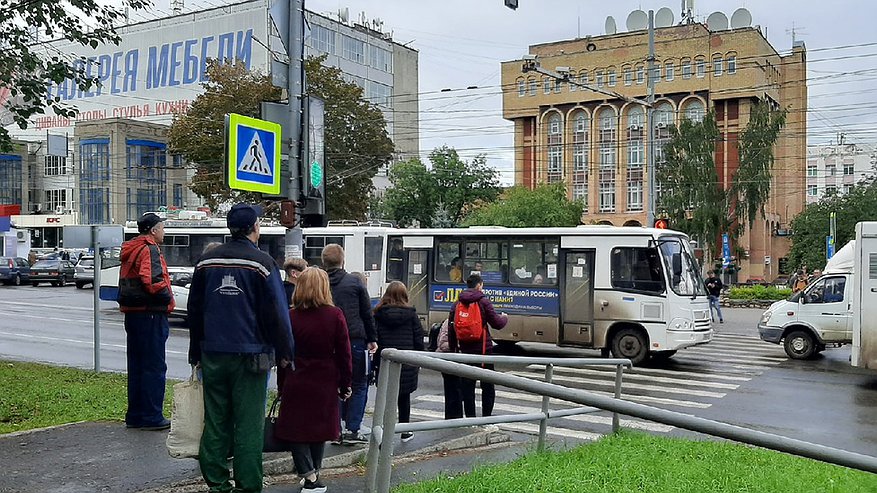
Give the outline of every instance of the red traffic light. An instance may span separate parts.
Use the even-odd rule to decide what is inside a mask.
[[[670,225],[669,220],[664,218],[659,218],[661,219],[656,219],[654,223],[654,228],[661,229],[670,229]]]

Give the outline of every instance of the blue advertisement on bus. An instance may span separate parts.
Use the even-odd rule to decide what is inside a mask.
[[[515,314],[541,316],[559,316],[559,289],[553,288],[516,287],[511,286],[501,287],[484,287],[483,291],[490,300],[497,311],[509,314]],[[458,298],[464,287],[460,285],[449,285],[437,284],[431,286],[430,309],[438,311],[450,311],[453,304]]]

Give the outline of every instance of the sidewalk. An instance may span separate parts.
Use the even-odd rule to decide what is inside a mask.
[[[123,422],[85,422],[40,430],[0,436],[0,462],[3,468],[0,477],[0,493],[56,493],[205,491],[196,459],[173,459],[167,454],[165,443],[167,433],[125,429]],[[441,473],[443,467],[424,466],[417,459],[438,457],[443,460],[459,455],[451,453],[442,454],[442,450],[475,449],[490,444],[508,440],[508,436],[493,429],[464,428],[418,433],[411,442],[403,444],[396,439],[395,455],[412,458],[399,471],[411,469],[414,476],[418,475],[416,466]],[[297,479],[292,476],[292,462],[289,454],[265,454],[265,473],[276,477],[266,491],[279,493],[298,490]],[[366,446],[327,446],[324,468],[339,468],[354,466],[363,462]],[[348,474],[338,477],[336,491],[363,491],[364,478],[353,473],[357,468],[353,467]],[[394,472],[394,481],[406,476],[404,472]],[[472,460],[463,460],[470,468]]]

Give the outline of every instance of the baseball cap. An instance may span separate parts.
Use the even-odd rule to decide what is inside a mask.
[[[246,229],[254,225],[263,212],[261,206],[240,203],[233,206],[227,214],[227,227],[230,229]]]
[[[151,212],[148,212],[144,214],[137,220],[138,230],[142,235],[148,232],[155,226],[159,223],[164,221],[165,219],[156,214]]]

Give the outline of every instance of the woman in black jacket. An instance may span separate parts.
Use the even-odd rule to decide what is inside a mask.
[[[424,351],[424,331],[414,308],[409,305],[407,288],[402,282],[393,281],[388,286],[382,298],[376,307],[374,316],[376,324],[378,343],[377,361],[380,365],[380,351],[385,348],[395,348],[405,350]],[[417,388],[418,378],[418,367],[403,365],[401,374],[398,404],[399,423],[407,423],[410,419],[410,395]],[[407,442],[413,438],[413,433],[408,432],[401,435],[402,442]]]

